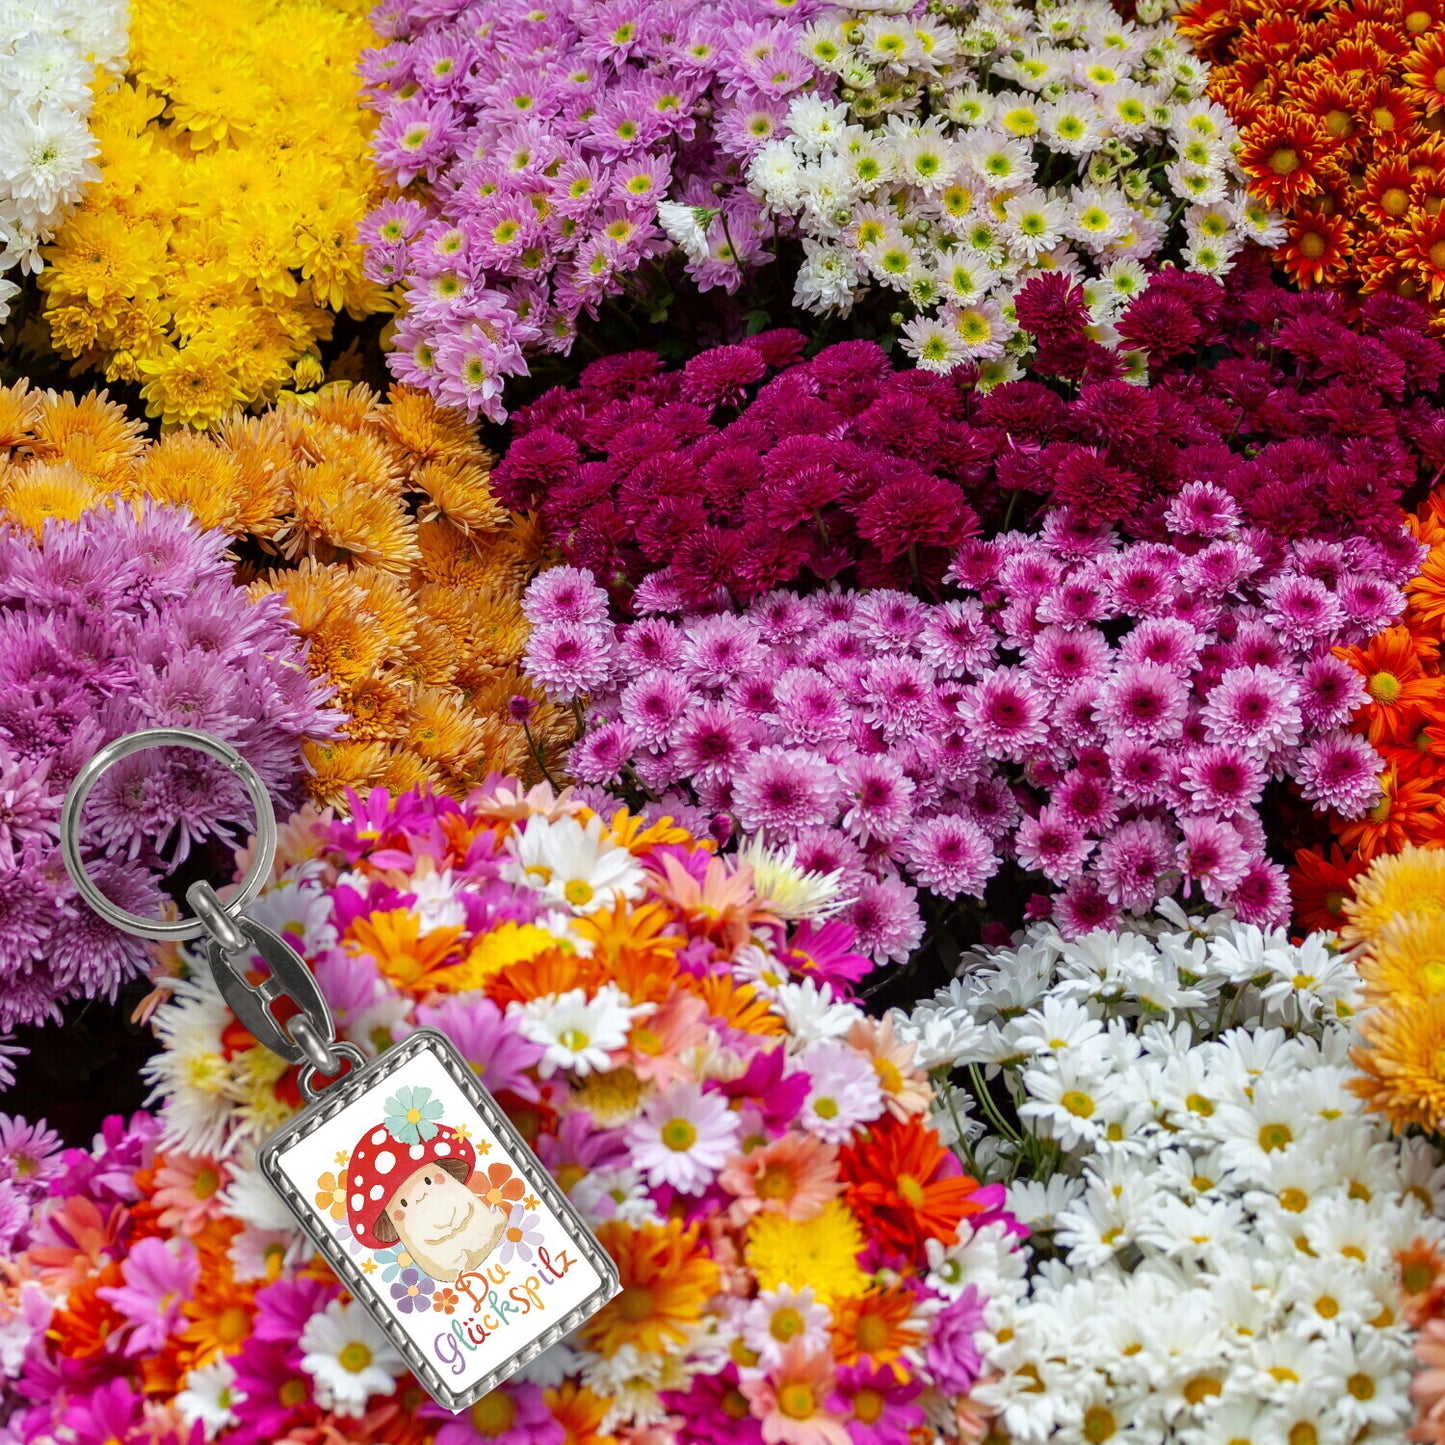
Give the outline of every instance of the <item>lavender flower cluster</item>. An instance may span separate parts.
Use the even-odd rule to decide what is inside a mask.
[[[381,169],[402,187],[420,177],[429,182],[426,203],[404,198],[375,210],[363,226],[369,276],[386,285],[405,281],[406,302],[389,359],[395,375],[453,405],[501,421],[504,377],[527,373],[527,348],[569,352],[579,315],[638,284],[639,269],[681,243],[696,287],[736,290],[744,268],[768,262],[761,205],[747,194],[738,170],[768,141],[785,116],[789,98],[816,78],[795,42],[819,0],[707,0],[682,6],[673,0],[564,0],[537,10],[499,0],[438,5],[432,0],[399,0],[373,16],[389,43],[364,57],[370,104],[382,114],[373,149]]]
[[[126,504],[90,512],[76,522],[48,522],[40,540],[28,531],[0,528],[0,1031],[60,1016],[59,1004],[79,995],[110,997],[148,961],[144,943],[114,930],[81,902],[60,860],[58,818],[64,795],[78,770],[107,742],[142,727],[179,726],[203,729],[231,743],[256,767],[280,809],[300,802],[300,737],[331,735],[335,720],[278,596],[253,601],[235,584],[224,532],[199,530],[185,511]],[[236,779],[197,753],[140,753],[110,769],[94,788],[83,818],[82,851],[94,880],[115,903],[136,912],[158,913],[162,899],[157,877],[210,838],[224,838],[251,813]]]
[[[692,822],[726,838],[733,828],[794,849],[798,866],[842,876],[860,946],[879,958],[904,959],[923,934],[917,888],[948,898],[980,898],[1005,859],[1038,878],[1032,913],[1050,913],[1070,937],[1150,910],[1162,896],[1197,894],[1246,921],[1278,926],[1290,916],[1286,872],[1268,857],[1259,807],[1269,781],[1288,778],[1313,807],[1357,817],[1379,799],[1379,755],[1347,726],[1366,696],[1361,679],[1331,648],[1366,639],[1397,616],[1419,550],[1364,540],[1287,542],[1243,521],[1237,502],[1219,486],[1190,482],[1168,507],[1171,542],[1129,541],[1060,510],[1048,515],[1038,536],[1019,532],[963,543],[949,570],[950,596],[931,604],[895,590],[770,593],[743,611],[610,623],[605,592],[582,569],[560,568],[538,577],[523,600],[533,627],[525,665],[554,698],[590,697],[585,731],[569,758],[571,772],[586,784],[629,785]]]

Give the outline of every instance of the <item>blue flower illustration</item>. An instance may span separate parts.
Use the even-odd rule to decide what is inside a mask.
[[[413,1259],[404,1246],[399,1244],[382,1251],[372,1251],[372,1257],[381,1268],[381,1278],[383,1282],[390,1282],[415,1265]]]
[[[396,1309],[403,1313],[429,1311],[432,1305],[431,1296],[436,1284],[431,1277],[415,1269],[407,1269],[401,1273],[400,1278],[391,1285],[391,1293]]]
[[[429,1088],[409,1086],[400,1088],[395,1095],[384,1102],[384,1125],[395,1140],[406,1145],[417,1145],[431,1140],[438,1132],[437,1123],[443,1112],[442,1102],[433,1098]]]

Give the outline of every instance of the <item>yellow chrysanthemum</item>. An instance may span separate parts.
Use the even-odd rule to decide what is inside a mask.
[[[1345,902],[1344,909],[1348,922],[1341,932],[1342,940],[1348,945],[1368,943],[1396,918],[1403,915],[1445,911],[1445,851],[1406,845],[1400,852],[1376,858],[1367,871],[1355,880],[1353,897]]]
[[[1433,1132],[1445,1124],[1445,996],[1405,1006],[1390,1006],[1365,1014],[1360,1025],[1361,1045],[1352,1051],[1352,1058],[1363,1075],[1349,1081],[1350,1088],[1364,1099],[1370,1110],[1386,1115],[1396,1130],[1415,1124]]]
[[[46,251],[47,266],[40,276],[53,343],[61,353],[101,367],[113,379],[143,380],[148,411],[168,425],[210,425],[236,401],[252,404],[274,398],[291,380],[298,359],[315,359],[337,312],[359,318],[394,305],[392,297],[363,274],[357,223],[387,192],[367,152],[376,117],[360,102],[356,60],[377,38],[352,0],[260,0],[241,7],[214,0],[133,0],[127,77],[118,85],[98,91],[91,123],[99,148],[100,179]],[[212,346],[228,352],[227,379],[216,373]],[[154,303],[138,328],[131,309]]]
[[[66,461],[11,468],[0,475],[0,510],[11,521],[40,535],[47,520],[73,520],[104,501],[104,493],[98,485]]]
[[[855,1259],[865,1243],[859,1223],[843,1201],[834,1199],[825,1205],[820,1215],[806,1221],[795,1221],[778,1212],[758,1213],[749,1225],[743,1253],[761,1288],[769,1291],[787,1283],[798,1289],[811,1284],[818,1299],[827,1305],[836,1299],[862,1294],[869,1280]]]
[[[1445,912],[1402,914],[1385,926],[1375,937],[1359,961],[1359,968],[1366,987],[1366,1000],[1369,1004],[1418,1001],[1445,995]]]

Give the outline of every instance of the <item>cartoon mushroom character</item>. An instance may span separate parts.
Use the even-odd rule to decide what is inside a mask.
[[[498,1246],[509,1218],[509,1206],[498,1207],[469,1185],[476,1167],[476,1153],[468,1138],[438,1121],[440,1111],[423,1089],[408,1089],[386,1102],[387,1122],[366,1132],[353,1150],[347,1167],[349,1225],[356,1238],[377,1251],[400,1242],[416,1266],[438,1281],[454,1282],[460,1274],[476,1269]]]

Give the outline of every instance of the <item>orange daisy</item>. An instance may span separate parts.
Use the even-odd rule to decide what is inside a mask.
[[[615,1445],[615,1437],[601,1433],[601,1423],[610,1408],[610,1401],[595,1394],[586,1387],[568,1379],[558,1387],[544,1391],[544,1400],[550,1412],[564,1430],[564,1445]]]
[[[1382,853],[1397,852],[1410,842],[1425,847],[1445,847],[1445,818],[1440,817],[1445,798],[1432,786],[1434,778],[1401,778],[1396,768],[1389,766],[1381,776],[1382,798],[1363,819],[1345,823],[1338,834],[1343,848],[1355,850],[1365,863]]]
[[[1350,268],[1353,246],[1349,222],[1342,213],[1331,214],[1321,209],[1302,209],[1286,222],[1287,239],[1276,255],[1293,283],[1303,288],[1337,284]]]
[[[900,1363],[905,1352],[923,1344],[926,1331],[923,1323],[913,1317],[917,1300],[912,1291],[901,1285],[875,1287],[862,1295],[837,1300],[833,1306],[832,1338],[835,1357],[840,1364],[850,1365],[865,1357],[875,1366],[890,1365],[901,1380],[907,1373]]]
[[[1445,678],[1425,675],[1413,635],[1407,627],[1394,626],[1377,635],[1364,647],[1353,646],[1337,648],[1335,653],[1363,677],[1370,702],[1363,714],[1369,740],[1377,746],[1383,742],[1412,742],[1418,715],[1436,710],[1445,696]]]
[[[901,1121],[885,1115],[858,1140],[843,1147],[840,1156],[840,1171],[847,1185],[847,1198],[869,1238],[883,1250],[904,1255],[917,1248],[920,1237],[952,1242],[963,1219],[984,1209],[975,1197],[978,1182],[958,1171],[957,1160],[942,1144],[936,1131],[913,1119]]]

